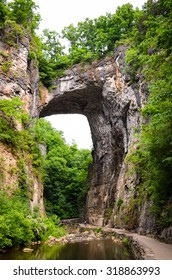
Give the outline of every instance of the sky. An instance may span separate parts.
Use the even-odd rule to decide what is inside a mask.
[[[62,29],[72,23],[76,26],[79,21],[83,21],[87,18],[93,19],[98,17],[107,13],[114,14],[117,7],[127,3],[131,3],[135,7],[141,8],[146,1],[147,0],[59,0],[33,0],[39,7],[39,11],[41,15],[42,20],[40,24],[40,31],[46,28],[61,33]],[[68,144],[72,144],[73,140],[77,143],[79,149],[91,149],[92,147],[91,132],[86,117],[79,115],[74,114],[72,115],[58,115],[45,118],[50,121],[53,127],[57,129],[63,131],[64,137]]]

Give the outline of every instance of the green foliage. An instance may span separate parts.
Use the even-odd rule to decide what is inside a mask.
[[[8,19],[8,16],[4,23],[3,27],[6,31],[3,35],[2,37],[2,41],[6,43],[11,46],[13,46],[17,48],[20,40],[25,33],[25,31],[24,27],[16,23],[14,20]]]
[[[7,4],[5,0],[3,1],[2,12],[2,25],[8,29],[4,38],[5,42],[13,46],[16,46],[20,40],[20,36],[25,34],[26,31],[32,35],[31,43],[28,60],[34,59],[39,65],[40,79],[46,87],[51,88],[55,79],[63,75],[65,69],[77,63],[90,62],[96,59],[98,59],[113,51],[115,46],[119,40],[130,36],[133,27],[135,23],[135,19],[137,11],[134,10],[131,4],[126,4],[118,7],[115,14],[108,14],[92,20],[87,18],[84,22],[79,22],[76,27],[72,24],[64,28],[61,35],[56,32],[45,29],[41,38],[35,35],[35,30],[38,26],[40,20],[40,16],[37,12],[37,7],[32,0],[15,0]],[[67,40],[70,46],[68,55],[64,53],[64,48],[59,40],[62,38]]]
[[[34,236],[32,231],[32,227],[31,222],[29,218],[27,218],[27,212],[28,214],[27,207],[28,207],[26,203],[24,205],[23,202],[18,197],[14,197],[10,199],[9,198],[6,194],[1,191],[0,194],[0,203],[1,207],[0,212],[0,248],[15,246],[19,245],[20,244],[22,245],[27,244],[33,240]]]
[[[91,155],[89,150],[78,150],[76,144],[70,146],[65,143],[62,137],[62,134],[55,130],[46,120],[40,119],[37,125],[36,130],[36,137],[37,141],[46,145],[47,149],[47,154],[43,164],[44,191],[45,203],[46,209],[49,214],[54,213],[61,218],[67,218],[78,217],[79,213],[79,208],[83,205],[88,188],[87,183],[87,179],[88,167],[91,162]]]
[[[134,22],[134,18],[135,12],[131,4],[126,4],[117,8],[116,13],[112,15],[108,14],[105,16],[100,16],[99,18],[92,20],[87,18],[84,22],[79,22],[76,28],[73,24],[71,24],[62,30],[63,38],[67,39],[70,43],[69,56],[73,64],[74,63],[84,62],[88,61],[105,56],[109,52],[114,50],[115,43],[127,34],[128,35],[131,33]]]
[[[129,245],[129,238],[125,237],[126,238],[122,238],[124,239],[122,240],[124,245],[128,247]]]
[[[67,55],[65,55],[63,51],[64,47],[61,45],[60,40],[60,35],[55,31],[49,31],[48,29],[44,29],[42,37],[41,35],[41,43],[40,50],[38,55],[39,67],[40,78],[44,85],[49,88],[52,86],[53,82],[54,79],[62,75],[63,75],[64,71],[63,70],[67,68],[69,65],[69,59]]]
[[[18,185],[22,193],[20,194],[24,197],[28,197],[30,189],[32,188],[32,180],[28,177],[27,166],[31,166],[32,170],[37,178],[41,179],[42,157],[39,148],[35,140],[33,127],[29,127],[29,119],[28,115],[23,108],[23,104],[18,97],[11,100],[0,100],[0,116],[1,114],[0,123],[0,141],[9,147],[11,151],[15,156],[17,160],[17,170],[16,170],[18,177]],[[18,130],[18,124],[20,123],[22,129]]]
[[[1,67],[1,69],[4,73],[8,73],[8,72],[12,64],[12,62],[10,61],[5,62]]]
[[[22,36],[35,35],[35,29],[37,29],[40,21],[40,16],[37,12],[37,8],[38,8],[32,0],[21,0],[7,1],[1,0],[0,3],[0,19],[1,35],[2,41],[6,42],[7,44],[11,46],[18,47],[19,41],[21,40]],[[5,32],[2,31],[5,30]]]
[[[20,138],[20,132],[16,130],[17,122],[24,124],[27,122],[28,118],[27,114],[25,112],[22,108],[23,104],[19,98],[13,98],[12,100],[8,100],[4,99],[5,100],[0,100],[0,140],[5,143],[10,144],[17,147],[19,138]]]
[[[119,210],[120,208],[123,203],[123,201],[120,197],[117,202],[117,206]]]
[[[11,1],[8,5],[10,11],[9,14],[10,19],[14,21],[18,24],[23,26],[26,29],[28,29],[33,32],[37,28],[40,21],[40,16],[37,12],[37,10],[38,6],[31,0],[13,0],[15,1]]]
[[[76,27],[72,24],[62,30],[62,35],[61,35],[54,31],[44,30],[41,40],[42,42],[41,51],[38,56],[40,74],[40,78],[44,85],[49,88],[53,85],[53,80],[63,74],[63,70],[77,63],[87,63],[100,58],[113,51],[115,46],[120,39],[130,36],[134,23],[135,15],[139,12],[134,10],[131,4],[127,4],[117,8],[115,15],[108,14],[93,20],[88,18],[83,22],[79,22]],[[64,48],[60,42],[61,37],[66,40],[67,40],[70,46],[68,56],[63,52]]]
[[[22,245],[27,245],[33,241],[42,240],[46,240],[50,234],[54,236],[59,237],[65,234],[64,229],[60,225],[59,221],[55,216],[50,219],[46,218],[42,219],[35,214],[31,215],[29,208],[29,204],[26,200],[21,197],[19,193],[14,195],[10,197],[4,192],[0,191],[0,206],[1,204],[0,213],[0,248],[12,247]]]
[[[165,225],[164,221],[171,220],[172,215],[171,207],[166,207],[172,194],[171,184],[172,180],[172,93],[172,86],[171,82],[172,78],[171,72],[172,62],[171,34],[170,31],[172,27],[171,19],[172,11],[171,6],[168,1],[157,0],[159,1],[149,1],[145,4],[143,12],[137,22],[137,27],[133,33],[133,42],[132,47],[127,54],[127,62],[131,73],[140,72],[144,78],[145,82],[149,83],[149,94],[148,104],[142,109],[142,113],[147,121],[143,126],[139,144],[137,149],[130,158],[135,165],[136,170],[142,175],[142,185],[147,192],[153,202],[152,210],[160,219],[161,225]]]
[[[56,215],[54,215],[48,218],[44,218],[43,221],[46,228],[46,229],[42,237],[42,240],[47,240],[49,236],[52,236],[57,238],[65,235],[66,232],[65,231],[64,227],[61,226],[59,218],[58,219]]]
[[[5,99],[1,100],[0,101],[0,111],[3,117],[5,117],[11,125],[12,126],[14,125],[14,121],[16,120],[22,122],[22,121],[25,116],[23,114],[25,113],[23,109],[22,108],[23,104],[19,98],[17,97],[10,100]]]
[[[0,0],[0,27],[2,27],[5,21],[6,17],[8,13],[8,8],[7,7],[6,0]]]
[[[104,230],[100,227],[96,229],[97,234],[98,233],[102,233],[103,231]]]

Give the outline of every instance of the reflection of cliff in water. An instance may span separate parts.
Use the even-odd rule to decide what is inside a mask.
[[[69,244],[58,244],[51,246],[44,244],[38,246],[34,246],[34,251],[24,254],[22,250],[12,250],[4,254],[0,254],[0,259],[13,260],[71,260],[125,260],[134,259],[129,250],[122,245],[123,244],[118,244],[114,243],[111,239],[106,239],[102,240],[85,241]]]
[[[97,260],[102,259],[100,260],[120,259],[118,260],[127,259],[132,259],[131,255],[122,244],[115,244],[112,240],[108,239],[109,240],[95,240],[87,242],[83,242],[71,244],[69,244],[62,249],[65,259],[92,260]]]

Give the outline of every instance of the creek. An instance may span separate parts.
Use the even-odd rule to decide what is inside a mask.
[[[6,252],[0,254],[0,260],[129,260],[134,259],[132,254],[127,247],[126,247],[121,243],[115,243],[112,239],[108,238],[103,238],[105,239],[97,240],[83,241],[79,242],[64,244],[60,243],[51,245],[49,244],[43,243],[39,245],[35,245],[31,247],[34,250],[30,252],[23,252],[23,248],[17,249],[12,249]]]

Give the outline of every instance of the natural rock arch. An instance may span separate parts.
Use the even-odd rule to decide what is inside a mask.
[[[55,114],[69,114],[76,113],[85,115],[87,117],[91,131],[93,143],[93,165],[89,175],[90,185],[90,189],[88,193],[86,208],[86,218],[88,222],[100,226],[107,223],[106,214],[113,201],[118,190],[119,175],[125,155],[131,142],[134,128],[139,127],[140,117],[139,111],[140,103],[140,96],[138,91],[134,91],[129,84],[126,77],[121,73],[123,68],[124,60],[125,48],[123,47],[116,52],[114,57],[106,59],[97,63],[93,63],[83,68],[76,66],[71,70],[66,71],[66,74],[55,82],[56,89],[50,92],[42,89],[41,96],[40,117],[49,116]]]

